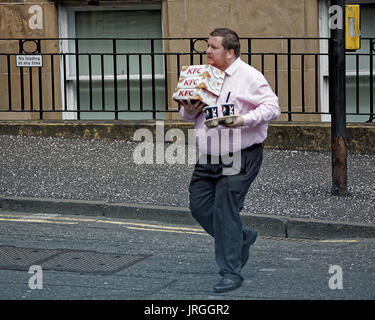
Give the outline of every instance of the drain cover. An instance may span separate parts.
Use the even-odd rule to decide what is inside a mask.
[[[83,250],[49,249],[27,248],[20,248],[12,246],[0,246],[0,269],[23,270],[28,270],[31,265],[40,265],[43,270],[48,270],[65,271],[106,275],[115,273],[150,256],[148,255],[135,255],[121,254],[103,253]]]
[[[63,250],[38,249],[36,248],[20,248],[12,246],[0,246],[0,269],[24,270],[28,270],[31,265],[38,265],[47,259],[51,258],[57,254],[61,253]]]
[[[105,274],[112,274],[146,258],[148,256],[141,255],[113,254],[88,251],[71,251],[69,252],[65,252],[53,257],[49,260],[41,264],[42,268],[47,270],[68,271],[84,273]]]

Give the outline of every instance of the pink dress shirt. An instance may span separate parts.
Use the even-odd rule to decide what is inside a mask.
[[[205,120],[205,116],[204,111],[194,118],[184,113],[184,109],[181,105],[180,114],[183,120],[195,122],[195,134],[200,153],[218,155],[223,155],[244,149],[254,144],[262,143],[267,138],[268,123],[272,120],[277,119],[280,115],[280,110],[277,97],[264,77],[261,72],[244,62],[238,57],[225,71],[225,78],[220,95],[217,99],[216,104],[218,107],[218,117],[222,116],[221,104],[225,103],[230,91],[230,94],[228,103],[233,103],[235,107],[235,115],[242,115],[244,122],[243,126],[236,128],[228,128],[220,125],[214,128],[209,128],[204,124]]]

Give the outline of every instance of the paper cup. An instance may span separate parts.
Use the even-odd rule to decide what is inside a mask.
[[[234,114],[234,104],[223,104],[221,105],[222,109],[223,116],[233,116]]]
[[[216,106],[207,106],[203,108],[204,113],[205,111],[205,116],[206,120],[209,120],[214,119],[218,117],[218,107]]]

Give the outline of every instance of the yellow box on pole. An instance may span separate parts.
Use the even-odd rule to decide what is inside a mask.
[[[360,5],[346,5],[346,50],[352,51],[361,49],[360,48]]]

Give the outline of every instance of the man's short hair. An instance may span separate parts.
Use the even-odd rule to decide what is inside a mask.
[[[222,43],[223,46],[225,50],[229,50],[233,48],[235,56],[238,57],[240,56],[240,43],[239,38],[236,32],[227,28],[215,28],[210,34],[212,37],[219,36],[223,38]]]

